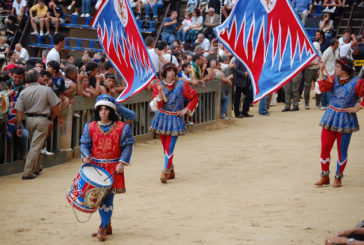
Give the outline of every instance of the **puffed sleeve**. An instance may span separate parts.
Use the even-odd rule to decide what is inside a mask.
[[[122,153],[119,160],[127,164],[131,163],[130,162],[131,154],[132,156],[133,145],[135,142],[133,137],[132,134],[131,128],[129,124],[125,124],[120,140],[120,146],[122,150]]]
[[[328,78],[322,80],[318,80],[315,84],[315,91],[317,94],[321,94],[325,92],[330,91],[332,90],[334,86],[335,76],[333,75],[332,74],[331,79],[332,83]]]
[[[80,141],[81,145],[81,158],[90,156],[91,153],[92,141],[89,130],[89,123],[86,123],[84,127],[82,136]]]
[[[183,89],[183,96],[189,100],[189,102],[186,106],[187,109],[192,113],[195,109],[199,100],[198,94],[197,93],[188,83],[184,82]]]
[[[154,84],[152,88],[153,91],[152,94],[153,99],[152,100],[150,103],[150,106],[152,111],[156,111],[163,106],[164,102],[163,99],[159,98],[158,94],[159,96],[158,84]]]
[[[359,81],[358,79],[357,85],[356,83],[355,90],[356,94],[360,97],[364,97],[364,79],[360,79]]]

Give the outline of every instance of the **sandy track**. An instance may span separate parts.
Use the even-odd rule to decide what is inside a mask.
[[[251,108],[256,117],[232,120],[227,124],[219,123],[204,130],[190,132],[185,136],[179,138],[175,154],[176,179],[165,185],[160,184],[159,177],[162,166],[162,147],[157,139],[135,145],[132,161],[133,165],[126,169],[127,194],[116,196],[114,213],[112,221],[114,233],[105,244],[281,244],[322,244],[325,237],[343,228],[352,226],[364,218],[364,197],[362,193],[364,182],[364,134],[362,130],[353,135],[349,152],[349,159],[342,188],[336,190],[332,187],[315,188],[313,183],[319,179],[320,128],[318,124],[323,112],[316,109],[305,111],[281,113],[282,104],[272,108],[270,117],[257,116],[257,106]],[[0,178],[0,191],[3,201],[0,223],[0,244],[93,244],[99,242],[89,234],[96,231],[100,221],[97,213],[93,215],[89,223],[83,224],[77,222],[70,207],[65,198],[65,194],[80,167],[80,161],[77,159],[56,167],[45,169],[37,180],[22,181],[20,174]],[[335,148],[332,153],[332,174],[335,170],[337,155]],[[358,113],[360,123],[364,128],[364,111]]]

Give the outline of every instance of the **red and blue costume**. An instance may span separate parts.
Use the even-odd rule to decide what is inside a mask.
[[[342,178],[344,170],[346,166],[348,157],[348,149],[352,133],[359,130],[359,126],[356,113],[348,113],[345,108],[353,107],[357,102],[359,98],[364,96],[364,80],[356,77],[349,78],[348,80],[341,80],[336,76],[331,76],[333,83],[328,79],[318,81],[316,91],[321,93],[331,91],[331,95],[328,107],[323,116],[320,125],[323,127],[321,137],[321,176],[329,176],[329,170],[331,157],[330,153],[336,139],[337,142],[338,154],[337,168],[335,178]],[[363,101],[360,106],[364,106]]]
[[[82,137],[81,138],[81,149],[82,157],[90,156],[92,165],[93,164],[100,166],[106,170],[110,175],[114,173],[119,162],[129,164],[132,152],[132,148],[134,141],[130,126],[120,121],[112,122],[108,125],[103,125],[99,122],[94,121],[90,123],[85,124]],[[100,204],[99,210],[102,226],[103,229],[109,224],[112,217],[114,193],[121,193],[125,192],[125,187],[124,172],[113,175],[113,184],[111,190]]]
[[[190,100],[186,107],[191,114],[195,109],[199,100],[197,92],[186,82],[176,80],[169,84],[162,82],[163,90],[168,101],[165,102],[157,97],[159,93],[158,84],[153,85],[153,99],[152,103],[155,102],[157,108],[153,108],[156,112],[155,116],[151,124],[151,131],[158,134],[161,140],[163,146],[165,157],[164,172],[168,175],[173,167],[173,155],[174,149],[178,136],[185,134],[185,123],[184,118],[179,116],[178,112],[183,110],[185,99]]]

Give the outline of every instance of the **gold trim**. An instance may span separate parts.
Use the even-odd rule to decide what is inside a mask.
[[[173,132],[169,131],[159,130],[152,128],[148,129],[153,133],[164,135],[179,136],[183,135],[185,134],[185,130],[184,132]]]
[[[319,125],[324,128],[331,131],[341,133],[351,133],[356,132],[360,130],[360,127],[359,126],[356,128],[345,129],[337,127],[332,127],[332,126],[320,123]]]
[[[104,132],[104,131],[101,127],[99,123],[97,121],[97,125],[99,129],[104,135],[105,136],[109,134],[113,129],[116,124],[114,121],[110,127],[109,127],[108,131]]]

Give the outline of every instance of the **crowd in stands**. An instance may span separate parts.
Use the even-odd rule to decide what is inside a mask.
[[[19,94],[27,85],[22,78],[19,82],[14,82],[17,75],[34,68],[39,74],[39,83],[45,86],[51,87],[55,94],[61,99],[60,110],[70,106],[75,95],[93,97],[106,93],[116,96],[125,88],[125,83],[107,59],[103,52],[84,51],[82,57],[75,57],[69,53],[65,59],[61,59],[60,53],[65,45],[65,36],[59,33],[59,26],[64,21],[62,5],[66,5],[68,10],[75,8],[74,16],[79,14],[83,17],[89,17],[91,9],[97,5],[97,1],[87,1],[91,6],[84,7],[84,2],[79,0],[61,4],[51,1],[39,0],[29,7],[29,15],[26,11],[27,6],[25,0],[14,0],[12,6],[7,0],[0,3],[3,8],[11,6],[11,13],[0,33],[0,61],[2,69],[0,80],[0,90],[7,90],[11,101],[16,102],[15,90]],[[236,118],[242,118],[254,116],[248,113],[252,102],[252,90],[247,70],[233,55],[218,42],[212,29],[220,23],[220,6],[216,0],[205,1],[189,0],[183,17],[179,18],[178,1],[174,1],[175,5],[162,23],[163,27],[160,40],[156,41],[153,35],[145,36],[145,43],[154,66],[161,80],[163,78],[160,73],[164,64],[172,61],[179,69],[179,78],[195,87],[205,87],[210,80],[219,80],[222,85],[220,118],[228,119],[228,105],[230,99],[234,107],[234,114]],[[345,57],[353,59],[364,46],[364,34],[359,39],[348,30],[338,40],[333,34],[333,22],[330,17],[331,12],[324,12],[316,33],[315,47],[325,63],[330,75],[334,73],[335,60],[339,57]],[[259,107],[259,115],[269,115],[268,109],[270,105],[274,105],[276,101],[285,103],[284,111],[297,111],[302,100],[305,104],[305,109],[311,109],[309,104],[311,87],[316,78],[319,66],[317,58],[301,73],[273,96],[271,95],[261,100]],[[54,47],[50,51],[44,50],[40,59],[30,59],[28,52],[20,43],[16,43],[12,51],[10,47],[12,32],[16,31],[11,25],[20,23],[25,15],[29,16],[34,34],[41,35],[51,33],[50,23],[55,23],[55,32],[53,38]],[[136,16],[147,20],[152,18],[159,19],[159,11],[163,10],[163,2],[158,0],[137,0],[130,2]],[[309,16],[313,5],[322,3],[309,0],[293,0],[293,5],[304,21]],[[316,95],[315,106],[322,109],[326,108],[330,94]],[[222,18],[226,18],[237,0],[225,0],[222,9]],[[325,1],[322,6],[335,3],[344,4],[340,1]],[[241,94],[245,95],[241,104]],[[358,5],[364,2],[353,2]],[[63,119],[58,118],[61,124]],[[345,4],[351,4],[347,0]],[[81,6],[83,12],[79,12]]]

